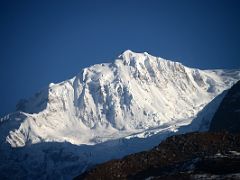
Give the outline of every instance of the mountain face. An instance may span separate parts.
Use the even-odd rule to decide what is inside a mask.
[[[17,105],[17,111],[0,119],[0,149],[3,155],[0,159],[0,175],[5,178],[10,176],[23,178],[28,177],[40,179],[55,178],[63,178],[67,179],[79,174],[93,165],[104,161],[151,148],[167,137],[173,134],[199,130],[207,130],[211,119],[225,94],[224,90],[230,88],[240,77],[240,70],[201,70],[186,67],[179,63],[152,56],[147,53],[137,53],[127,50],[112,63],[95,65],[84,69],[77,75],[71,79],[55,84],[51,83],[48,87],[42,90],[29,99],[20,101]]]
[[[210,131],[227,131],[233,133],[240,133],[240,81],[238,81],[228,92],[222,101],[211,122],[210,129]]]

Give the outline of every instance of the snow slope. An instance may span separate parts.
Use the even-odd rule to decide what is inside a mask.
[[[18,176],[22,177],[26,174],[30,177],[46,179],[56,177],[70,178],[93,164],[146,149],[158,144],[160,140],[174,133],[180,133],[197,130],[206,130],[215,111],[224,96],[224,91],[232,86],[240,77],[240,70],[201,70],[186,67],[179,63],[152,56],[147,53],[137,53],[127,50],[112,63],[108,64],[98,64],[84,69],[77,75],[71,79],[55,84],[51,83],[48,87],[37,93],[32,98],[20,101],[17,106],[17,111],[0,119],[0,147],[5,154],[0,160],[0,170],[9,167],[3,162],[10,162],[16,166],[21,166],[22,170],[17,171]],[[29,164],[36,164],[40,167],[46,176],[37,175],[37,170],[28,170]],[[18,161],[27,154],[27,158],[23,164]],[[65,158],[60,162],[56,161],[62,154]],[[52,158],[51,154],[54,147],[56,159]],[[75,157],[71,160],[66,160],[65,156]],[[63,175],[62,167],[68,173]],[[51,160],[54,166],[48,167]],[[13,150],[15,154],[14,159],[11,154]]]

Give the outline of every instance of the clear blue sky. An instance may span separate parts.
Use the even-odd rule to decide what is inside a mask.
[[[153,55],[179,61],[188,66],[204,69],[217,68],[240,68],[240,1],[234,0],[188,0],[154,0],[113,0],[109,1],[101,0],[64,0],[53,1],[49,0],[30,1],[20,0],[0,0],[0,104],[0,116],[14,110],[16,102],[21,98],[29,97],[42,88],[47,86],[51,82],[58,82],[72,77],[84,67],[101,62],[112,62],[123,50],[130,49],[137,52],[146,51]]]

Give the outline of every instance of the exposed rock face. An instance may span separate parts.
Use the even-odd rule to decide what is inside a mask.
[[[224,98],[219,107],[212,120],[210,127],[210,131],[228,131],[234,133],[239,133],[240,131],[240,81],[238,81],[228,92],[226,96]]]
[[[221,177],[225,178],[232,177],[240,178],[236,173],[240,173],[240,135],[224,133],[190,133],[183,135],[173,136],[165,140],[158,146],[149,151],[135,154],[127,156],[121,160],[113,160],[98,166],[76,178],[77,179],[145,179],[150,177],[154,179],[199,179],[202,177]]]

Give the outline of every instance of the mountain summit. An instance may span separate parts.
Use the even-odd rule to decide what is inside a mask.
[[[37,151],[46,159],[39,160],[38,164],[45,163],[49,158],[49,148],[54,147],[62,153],[66,150],[72,156],[77,158],[71,166],[81,161],[83,170],[92,164],[121,156],[148,148],[159,143],[159,140],[174,133],[181,133],[196,130],[208,130],[209,123],[219,104],[224,95],[224,91],[231,87],[240,77],[240,70],[202,70],[186,67],[180,63],[167,60],[144,53],[137,53],[127,50],[112,63],[97,64],[84,69],[73,78],[56,84],[51,83],[48,87],[42,90],[29,99],[21,100],[17,105],[17,111],[0,119],[0,149],[6,149],[14,147],[24,147],[16,158],[20,158],[27,154],[32,158],[32,150],[35,146],[39,146]],[[115,147],[118,151],[110,152],[103,157],[96,157],[104,150],[110,150]],[[15,162],[8,151],[1,163],[5,161]],[[71,144],[72,148],[60,145],[60,149],[51,145],[55,143]],[[68,164],[69,175],[79,174],[79,169],[70,169]],[[137,139],[145,138],[148,143],[143,145]],[[61,176],[62,166],[54,170]],[[33,163],[33,159],[26,160],[25,165]],[[47,168],[48,173],[52,173],[51,168]],[[89,150],[87,145],[93,145]],[[124,146],[131,141],[131,145]],[[152,139],[156,137],[157,141]]]

